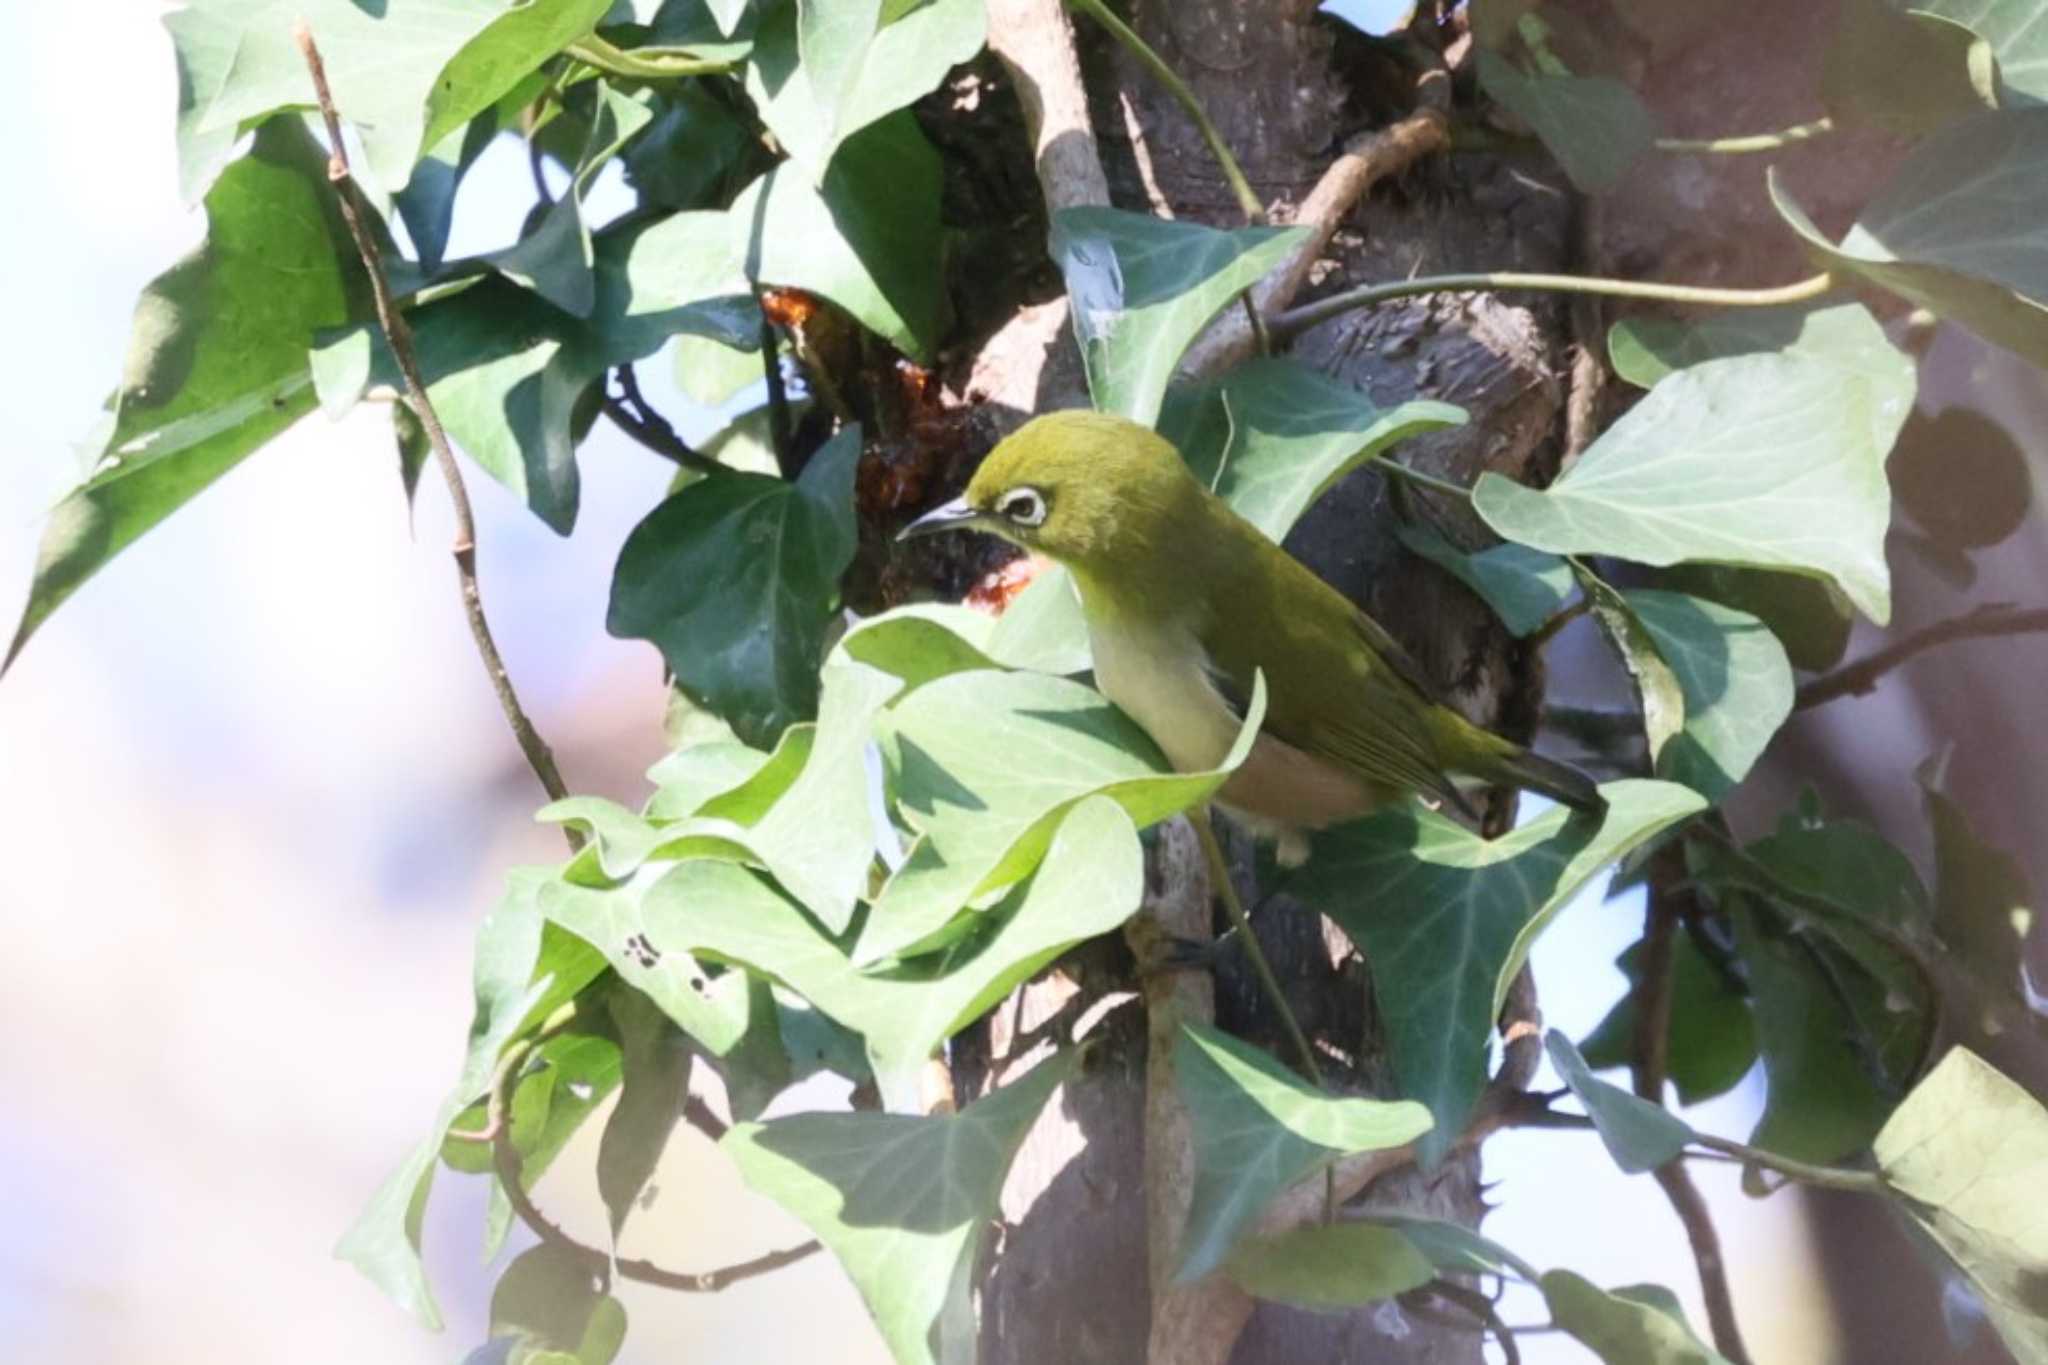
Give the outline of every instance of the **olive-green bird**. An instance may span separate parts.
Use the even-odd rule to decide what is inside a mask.
[[[1533,790],[1585,812],[1604,811],[1605,802],[1587,776],[1478,727],[1439,701],[1418,665],[1380,625],[1292,558],[1200,482],[1170,443],[1135,422],[1105,414],[1069,410],[1035,418],[992,450],[961,497],[924,515],[902,531],[902,537],[951,529],[986,530],[1065,565],[1078,585],[1100,690],[1146,730],[1178,771],[1216,767],[1233,744],[1258,671],[1269,693],[1264,725],[1248,758],[1220,789],[1219,802],[1259,836],[1277,839],[1283,863],[1306,857],[1306,832],[1350,819],[1414,791],[1470,813],[1450,774]]]

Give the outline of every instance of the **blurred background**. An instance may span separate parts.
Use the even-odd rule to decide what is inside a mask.
[[[314,415],[133,548],[56,615],[0,686],[0,922],[7,936],[0,1004],[0,1210],[0,1351],[50,1362],[452,1361],[483,1338],[493,1272],[478,1262],[481,1183],[443,1172],[426,1227],[427,1254],[450,1330],[429,1335],[330,1254],[335,1240],[423,1127],[455,1073],[469,1019],[469,944],[509,865],[558,859],[560,836],[529,821],[541,798],[500,719],[457,607],[444,495],[429,475],[409,516],[383,411],[369,404],[338,425]],[[201,238],[204,222],[178,202],[172,141],[175,71],[157,0],[0,7],[0,181],[15,187],[0,233],[10,325],[0,335],[9,400],[0,419],[0,610],[10,623],[25,595],[43,511],[79,474],[74,449],[117,375],[136,291]],[[582,520],[560,540],[474,471],[484,593],[510,669],[573,788],[637,804],[661,742],[662,683],[653,649],[602,633],[611,562],[627,530],[660,496],[672,469],[600,425],[584,448]],[[1987,838],[2022,853],[2045,885],[2039,685],[2048,651],[2039,637],[1960,646],[1918,663],[1878,695],[1818,711],[1774,750],[1815,772],[1837,808],[1868,814],[1925,863],[1913,763],[1954,738],[1953,787]],[[1942,1291],[1914,1262],[1874,1279],[1843,1271],[1864,1239],[1853,1211],[1814,1220],[1798,1192],[1747,1200],[1732,1168],[1706,1164],[1696,1174],[1715,1204],[1749,1341],[1761,1361],[1881,1360],[1840,1335],[1830,1286],[1865,1323],[1931,1312]],[[1583,1134],[1512,1132],[1488,1144],[1492,1234],[1541,1265],[1567,1265],[1604,1284],[1662,1281],[1704,1322],[1680,1227],[1646,1177],[1624,1178]],[[883,1360],[848,1282],[822,1257],[713,1297],[624,1290],[632,1322],[627,1361]],[[1641,931],[1638,901],[1579,904],[1536,950],[1548,1022],[1582,1037],[1625,987],[1611,959]],[[719,1156],[686,1131],[669,1157],[701,1269],[803,1239],[793,1222],[740,1190]],[[1945,336],[1929,355],[1922,407],[1970,398],[2042,455],[2048,383],[1968,338]],[[1900,625],[1909,628],[1981,599],[2038,602],[2048,555],[2038,522],[1982,559],[1968,594],[1902,564]],[[503,142],[466,181],[450,254],[500,247],[531,201],[522,154]],[[1690,1117],[1709,1130],[1745,1137],[1762,1101],[1757,1077]],[[573,1151],[539,1195],[576,1227],[602,1225],[593,1190],[575,1188]],[[713,422],[676,399],[657,359],[641,371],[689,437]],[[1746,834],[1765,828],[1791,793],[1767,785],[1735,813]],[[1527,1337],[1528,1361],[1584,1359],[1569,1341]],[[1822,759],[1836,739],[1854,741],[1858,772]],[[2039,1059],[1995,1057],[2039,1092]]]

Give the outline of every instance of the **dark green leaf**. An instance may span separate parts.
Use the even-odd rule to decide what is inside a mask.
[[[1454,575],[1486,603],[1515,637],[1528,637],[1565,606],[1573,591],[1573,574],[1562,558],[1509,542],[1474,552],[1463,551],[1432,526],[1416,521],[1399,526],[1397,533],[1404,546]]]
[[[1555,1322],[1609,1365],[1729,1365],[1725,1359],[1702,1343],[1689,1327],[1674,1294],[1660,1286],[1640,1285],[1606,1292],[1571,1271],[1557,1270],[1544,1274],[1541,1284]]]
[[[1494,52],[1479,53],[1479,74],[1487,90],[1535,131],[1578,187],[1593,193],[1614,184],[1652,144],[1658,133],[1650,113],[1629,87],[1608,76],[1526,75]]]
[[[888,1114],[809,1114],[734,1127],[721,1142],[750,1186],[802,1219],[845,1267],[900,1365],[934,1365],[971,1356],[976,1333],[971,1296],[973,1264],[986,1226],[997,1216],[1001,1188],[1012,1159],[1051,1093],[1072,1068],[1073,1054],[1041,1063],[1025,1076],[950,1116],[918,1117]]]
[[[1031,872],[1064,812],[1092,794],[1112,797],[1142,828],[1206,800],[1248,753],[1264,711],[1262,681],[1231,754],[1214,770],[1182,774],[1172,771],[1147,735],[1092,689],[1064,679],[1024,672],[956,673],[915,690],[884,717],[882,733],[901,816],[917,836],[907,861],[893,874],[873,906],[856,955],[866,965],[928,949],[963,910]]]
[[[200,0],[165,16],[180,64],[178,130],[182,188],[189,199],[205,193],[243,128],[275,111],[314,106],[306,65],[293,40],[294,24],[303,19],[318,42],[339,112],[361,136],[368,172],[386,192],[403,188],[419,156],[481,113],[566,44],[588,33],[610,6],[610,0],[552,0],[548,3],[490,0],[455,6],[424,0]]]
[[[1748,1072],[1758,1058],[1755,1026],[1747,999],[1702,954],[1690,934],[1680,934],[1674,943],[1671,985],[1671,1006],[1666,1046],[1669,1076],[1683,1105],[1696,1104],[1732,1089]],[[1622,953],[1618,964],[1629,980],[1630,989],[1581,1045],[1587,1064],[1599,1069],[1627,1066],[1631,1062],[1635,1023],[1633,991],[1640,978],[1641,942]]]
[[[651,124],[622,154],[625,177],[645,205],[684,210],[712,209],[724,203],[743,182],[740,178],[755,161],[756,142],[728,107],[705,91],[700,82],[689,82],[670,90]],[[753,367],[756,378],[761,369],[757,357]]]
[[[606,1001],[621,1050],[620,1097],[605,1126],[598,1152],[596,1178],[607,1212],[615,1250],[619,1233],[634,1208],[650,1205],[657,1192],[649,1185],[687,1099],[692,1059],[688,1039],[647,996],[621,984],[607,994]]]
[[[1225,1272],[1241,1289],[1261,1299],[1317,1310],[1341,1311],[1388,1299],[1429,1282],[1435,1275],[1435,1266],[1397,1230],[1367,1221],[1303,1225],[1279,1236],[1240,1242],[1229,1256]]]
[[[1832,118],[1846,126],[1864,124],[1902,135],[1917,134],[1999,105],[1997,68],[1990,47],[1963,25],[1934,14],[1904,11],[1889,0],[1844,0],[1835,36],[1826,56],[1820,92]],[[1915,11],[1935,8],[1914,0]]]
[[[1107,208],[1086,207],[1059,210],[1053,217],[1051,251],[1065,275],[1075,334],[1081,348],[1095,407],[1150,425],[1156,416],[1181,354],[1226,303],[1280,262],[1300,241],[1303,229],[1251,227],[1230,231]]]
[[[441,266],[451,226],[456,193],[468,171],[501,130],[496,109],[488,109],[462,128],[455,129],[422,156],[405,187],[393,197],[394,207],[403,221],[423,271],[434,272]]]
[[[615,1358],[626,1334],[626,1315],[622,1304],[599,1289],[589,1260],[573,1251],[545,1243],[520,1254],[505,1270],[491,1296],[491,1339],[513,1338],[514,1343],[504,1365],[606,1365]]]
[[[1554,1068],[1585,1107],[1609,1153],[1625,1173],[1633,1174],[1655,1169],[1678,1157],[1695,1136],[1689,1126],[1661,1106],[1594,1077],[1586,1062],[1563,1032],[1553,1029],[1546,1035],[1545,1047]]]
[[[1433,1166],[1463,1129],[1483,1084],[1488,1040],[1505,992],[1535,937],[1584,883],[1631,848],[1705,806],[1700,795],[1670,782],[1622,781],[1601,786],[1610,808],[1603,822],[1555,809],[1500,838],[1490,841],[1414,804],[1392,808],[1324,835],[1289,889],[1339,923],[1366,954],[1401,1091],[1428,1104],[1437,1126],[1421,1143],[1421,1160]]]
[[[1993,1009],[2027,1005],[2022,965],[2024,948],[2034,920],[2034,895],[2023,867],[2011,853],[1980,840],[1963,808],[1941,790],[1939,765],[1930,761],[1917,772],[1934,838],[1936,873],[1933,928],[1956,962],[1990,993]]]
[[[2039,1195],[2048,1185],[2048,1114],[2036,1098],[1965,1048],[1956,1048],[1914,1089],[1876,1137],[1875,1152],[1884,1181],[1898,1196],[1904,1212],[1925,1231],[1967,1278],[2007,1346],[2024,1365],[2048,1362],[2048,1212]]]
[[[1246,1228],[1275,1195],[1346,1154],[1402,1146],[1431,1129],[1430,1115],[1420,1104],[1331,1096],[1307,1084],[1256,1047],[1205,1025],[1186,1022],[1174,1047],[1174,1081],[1192,1125],[1196,1169],[1176,1283],[1188,1283],[1221,1266]]]
[[[1302,513],[1340,479],[1399,441],[1467,420],[1463,410],[1446,403],[1411,401],[1383,411],[1357,388],[1286,358],[1256,359],[1212,383],[1170,390],[1157,430],[1177,446],[1198,478],[1275,542],[1282,540]]]
[[[353,247],[335,212],[324,156],[297,124],[283,123],[260,132],[249,155],[236,162],[207,195],[208,237],[194,253],[146,286],[136,306],[122,382],[110,401],[113,423],[90,477],[55,506],[41,539],[30,595],[6,657],[9,665],[34,632],[69,595],[122,550],[312,408],[314,397],[305,355],[315,330],[345,322],[362,276]]]
[[[1854,607],[1831,581],[1782,572],[1709,564],[1680,564],[1657,571],[1650,577],[1655,586],[1716,602],[1760,619],[1784,648],[1789,662],[1797,669],[1812,672],[1824,671],[1840,661],[1846,650],[1853,626]]]
[[[1819,232],[1772,171],[1768,183],[1778,211],[1826,268],[1866,280],[1959,323],[2036,364],[2048,368],[2048,107],[1987,113],[1948,127],[1925,140],[1837,245]]]
[[[1897,0],[1901,8],[1929,13],[1965,26],[1990,44],[1998,63],[2002,95],[2019,95],[2027,102],[2048,101],[2048,31],[2040,24],[2041,13],[2036,0]]]
[[[836,600],[839,578],[856,548],[852,486],[861,446],[859,428],[847,428],[817,452],[794,485],[768,476],[733,473],[706,480],[664,501],[627,537],[614,578],[606,629],[616,636],[655,642],[679,683],[729,722],[744,741],[765,741],[816,709],[824,631]]]
[[[1474,489],[1474,506],[1498,534],[1537,548],[1565,554],[1608,554],[1653,566],[1698,561],[1779,568],[1835,578],[1859,608],[1881,624],[1889,617],[1889,579],[1882,546],[1891,503],[1882,468],[1893,437],[1911,409],[1915,379],[1911,362],[1895,351],[1822,360],[1792,352],[1712,359],[1669,374],[1593,443],[1576,464],[1541,493],[1494,473],[1482,474]]]
[[[785,163],[744,190],[730,210],[731,248],[749,279],[820,294],[913,358],[927,358],[944,330],[947,304],[943,288],[939,158],[910,114],[900,111],[846,139],[817,185],[794,163]]]
[[[1657,775],[1691,786],[1717,801],[1745,777],[1792,709],[1795,687],[1783,647],[1756,617],[1703,599],[1651,589],[1630,589],[1621,595],[1654,649],[1670,669],[1683,695],[1683,725],[1663,747],[1652,746]]]
[[[865,1038],[875,1077],[892,1108],[914,1105],[919,1072],[935,1047],[1072,944],[1113,929],[1136,909],[1142,892],[1141,858],[1131,821],[1112,801],[1092,799],[1079,803],[1060,823],[1039,871],[979,919],[973,931],[946,948],[886,973],[866,974],[848,954],[845,938],[835,940],[772,883],[737,866],[706,861],[683,864],[655,885],[648,898],[649,937],[663,948],[698,950],[772,974],[813,1005]]]
[[[2032,479],[2024,453],[2008,428],[1972,407],[1951,406],[1931,416],[1918,412],[1907,422],[1888,466],[1893,489],[1902,507],[1938,547],[1954,551],[1982,548],[2003,541],[2026,523],[2032,491]]]

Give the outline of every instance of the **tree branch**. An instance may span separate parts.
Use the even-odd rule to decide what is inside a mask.
[[[1686,879],[1683,843],[1674,841],[1658,851],[1652,862],[1640,975],[1633,993],[1634,1023],[1631,1065],[1635,1093],[1661,1108],[1669,1066],[1669,1040],[1676,940],[1680,919],[1678,884]],[[1750,1359],[1737,1322],[1720,1241],[1708,1207],[1680,1156],[1655,1169],[1653,1175],[1683,1225],[1695,1260],[1715,1348],[1734,1365],[1747,1365]]]
[[[1857,661],[1806,683],[1796,692],[1795,710],[1801,710],[1822,705],[1845,696],[1869,694],[1883,676],[1916,656],[1944,644],[1960,640],[2048,632],[2048,609],[2021,610],[2008,603],[1985,604],[1966,614],[1921,629]]]
[[[615,369],[622,393],[618,398],[606,392],[601,399],[602,410],[615,426],[645,448],[686,468],[709,475],[729,472],[724,465],[692,448],[675,431],[671,423],[648,403],[640,392],[631,364],[622,364]]]
[[[560,800],[569,794],[550,750],[523,709],[494,639],[484,610],[477,577],[474,516],[459,466],[421,375],[409,325],[395,304],[377,246],[368,231],[366,208],[352,174],[338,114],[316,43],[308,26],[300,20],[293,35],[307,65],[331,145],[328,176],[335,186],[341,212],[369,278],[378,322],[404,380],[407,402],[423,428],[450,495],[456,529],[452,550],[468,625],[502,710],[531,769],[551,799]],[[566,823],[562,831],[573,852],[583,847],[582,836]]]

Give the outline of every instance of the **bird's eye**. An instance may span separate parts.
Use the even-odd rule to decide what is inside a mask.
[[[999,515],[1015,524],[1026,527],[1037,527],[1043,523],[1048,512],[1045,498],[1035,488],[1021,487],[1006,493],[997,501],[996,510]]]

